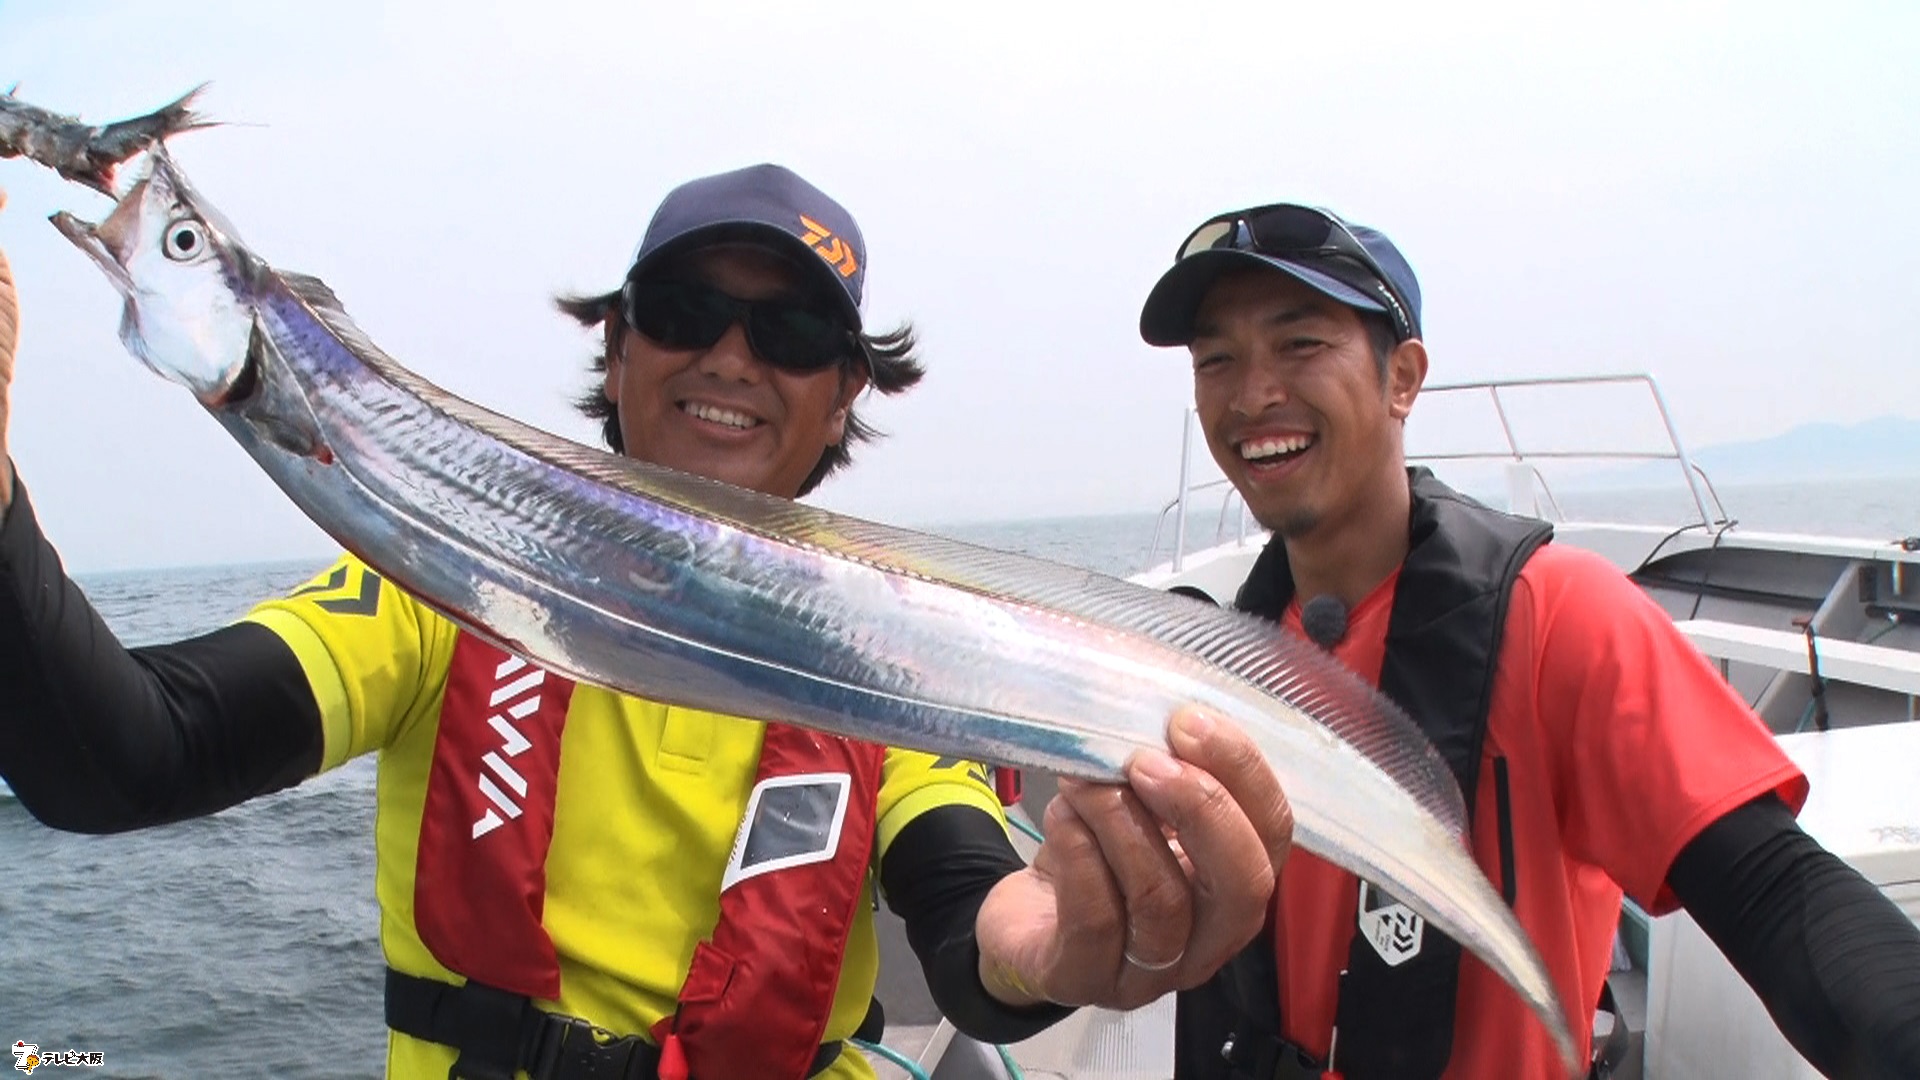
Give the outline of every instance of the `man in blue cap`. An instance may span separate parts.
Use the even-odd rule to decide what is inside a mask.
[[[40,531],[9,461],[0,479],[0,641],[13,643],[0,685],[0,770],[27,809],[54,827],[106,833],[205,815],[378,751],[377,867],[392,1078],[867,1078],[868,1062],[844,1046],[868,1017],[878,961],[871,899],[876,882],[905,922],[937,1002],[962,1031],[994,1043],[1032,1035],[1078,1004],[1137,1005],[1205,977],[1256,934],[1291,831],[1286,805],[1266,764],[1240,734],[1184,713],[1169,731],[1177,755],[1141,754],[1126,786],[1066,786],[1039,857],[1024,868],[1008,842],[1001,807],[978,766],[573,685],[479,641],[346,555],[307,585],[206,636],[129,653],[108,634]],[[898,394],[923,376],[910,327],[870,334],[860,314],[868,251],[851,215],[790,170],[763,164],[682,184],[659,205],[620,288],[559,303],[600,337],[593,386],[580,403],[615,451],[780,497],[800,497],[849,460],[849,444],[874,437],[854,409],[863,388]],[[0,421],[12,370],[16,303],[0,257]],[[1188,861],[1172,858],[1161,828],[1180,833]],[[773,843],[780,859],[742,862]]]
[[[1418,281],[1404,256],[1384,235],[1312,206],[1273,204],[1218,214],[1193,230],[1145,302],[1139,327],[1146,342],[1190,351],[1196,408],[1212,455],[1271,537],[1235,602],[1316,640],[1403,706],[1442,753],[1468,799],[1475,856],[1545,958],[1564,1001],[1589,1011],[1599,1002],[1623,891],[1656,915],[1684,905],[1754,986],[1795,1046],[1832,1076],[1920,1076],[1920,933],[1884,896],[1796,827],[1807,783],[1750,710],[1647,595],[1597,555],[1551,543],[1549,526],[1483,508],[1405,462],[1404,428],[1428,372]],[[1280,880],[1268,930],[1214,979],[1178,999],[1178,1076],[1182,1080],[1334,1076],[1348,1080],[1564,1076],[1548,1035],[1504,982],[1391,898],[1307,852],[1293,854]]]

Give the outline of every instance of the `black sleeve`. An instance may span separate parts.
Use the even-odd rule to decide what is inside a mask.
[[[130,651],[121,645],[65,571],[39,529],[24,487],[16,475],[12,502],[0,523],[0,772],[23,806],[43,823],[63,830],[100,833],[122,831],[211,813],[260,794],[290,786],[317,771],[323,750],[319,710],[295,654],[275,633],[255,624],[239,623],[188,641]]]
[[[979,979],[979,952],[974,923],[987,894],[999,880],[1025,866],[998,820],[974,806],[948,805],[918,815],[900,831],[888,849],[881,868],[881,883],[891,909],[903,919],[909,940],[922,966],[934,1002],[958,1030],[983,1043],[1004,1044],[1031,1037],[1074,1011],[1054,1004],[1019,1009],[1002,1004],[986,992]]]
[[[1667,878],[1677,898],[1755,991],[1792,1045],[1827,1076],[1852,1078],[1920,1078],[1920,930],[1878,889],[1803,832],[1784,803],[1769,794],[1725,815],[1689,843],[1676,859]]]

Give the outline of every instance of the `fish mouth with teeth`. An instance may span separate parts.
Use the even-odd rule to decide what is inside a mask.
[[[1294,434],[1265,436],[1244,440],[1238,446],[1239,453],[1243,460],[1255,465],[1275,465],[1293,460],[1317,443],[1317,437],[1310,434],[1298,433]]]
[[[685,413],[697,419],[739,430],[748,430],[758,426],[763,422],[758,418],[740,411],[697,401],[683,401],[680,406]]]

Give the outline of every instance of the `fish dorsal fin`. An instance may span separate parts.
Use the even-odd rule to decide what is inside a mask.
[[[276,271],[292,292],[315,311],[326,310],[345,316],[344,306],[330,287],[318,277],[290,271]]]
[[[1466,812],[1457,783],[1445,763],[1407,714],[1324,651],[1264,619],[1080,568],[860,519],[625,457],[560,438],[449,393],[388,357],[353,322],[332,290],[316,277],[279,271],[288,288],[371,369],[440,412],[547,464],[649,500],[718,521],[775,542],[970,591],[1002,602],[1048,610],[1112,631],[1152,639],[1197,665],[1211,665],[1311,715],[1395,781],[1456,836],[1465,837]],[[647,527],[634,519],[601,519],[612,543],[645,541]]]
[[[448,402],[468,403],[407,369],[382,351],[347,313],[343,304],[331,288],[321,278],[296,272],[275,270],[293,295],[303,303],[336,338],[374,371],[419,397],[430,406],[441,407]],[[454,415],[454,411],[442,407],[441,411]],[[471,423],[472,419],[460,414],[462,420]]]
[[[784,504],[764,526],[783,534],[815,537],[824,547],[883,567],[1069,615],[1096,626],[1144,636],[1227,673],[1309,713],[1400,785],[1457,837],[1466,838],[1466,806],[1450,768],[1410,716],[1326,651],[1264,618],[1090,571],[837,515],[800,504]]]
[[[1195,665],[1210,665],[1308,713],[1391,778],[1462,843],[1467,835],[1467,812],[1457,782],[1442,757],[1404,711],[1321,648],[1263,618],[1087,570],[855,518],[572,444],[546,458],[573,471],[721,521],[768,539],[907,576],[940,582],[1009,603],[1057,613],[1107,630],[1144,637],[1168,647]]]
[[[651,497],[694,506],[757,534],[900,574],[940,582],[1006,602],[1054,612],[1103,629],[1152,639],[1197,664],[1210,665],[1310,714],[1387,775],[1463,843],[1467,834],[1467,813],[1456,779],[1438,752],[1406,712],[1323,649],[1263,618],[1080,568],[869,521],[618,458],[611,459],[648,478]]]

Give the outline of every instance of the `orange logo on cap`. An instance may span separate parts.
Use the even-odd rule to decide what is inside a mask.
[[[802,214],[800,220],[807,231],[802,240],[845,277],[851,277],[859,268],[852,245],[834,236],[830,230]]]

